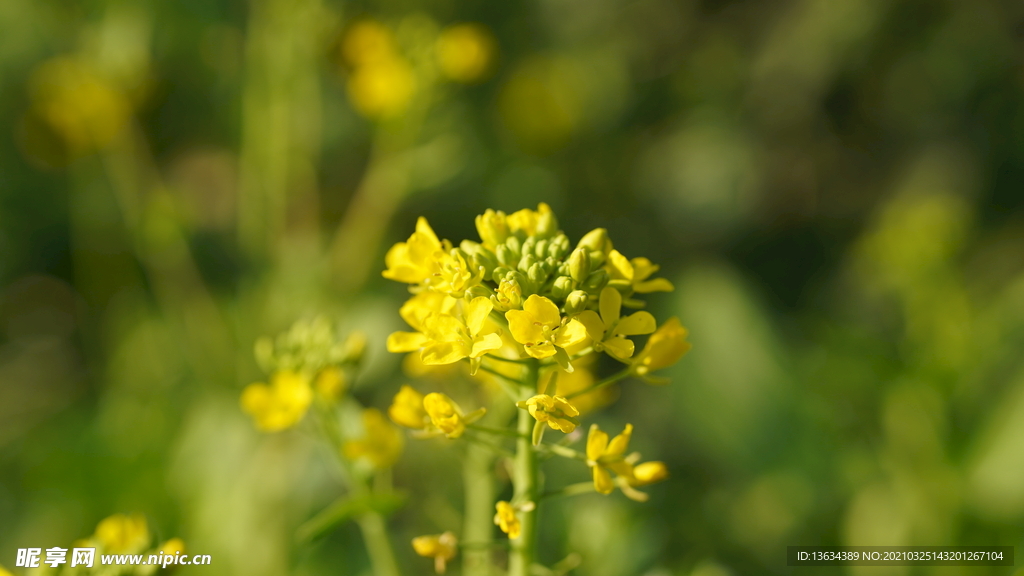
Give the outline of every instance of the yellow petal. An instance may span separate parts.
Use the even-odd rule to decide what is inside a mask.
[[[461,333],[463,326],[459,320],[450,314],[436,313],[429,316],[425,322],[425,331],[432,339],[450,342],[458,341],[462,339]]]
[[[529,344],[541,341],[544,337],[542,328],[536,324],[533,317],[529,312],[522,310],[508,310],[505,315],[509,325],[509,330],[516,341],[521,344]]]
[[[612,250],[608,255],[608,263],[612,269],[612,276],[616,278],[622,278],[632,283],[634,276],[634,269],[629,260],[616,250]]]
[[[554,334],[553,343],[559,347],[566,348],[582,342],[587,336],[587,331],[584,325],[575,319],[569,321],[566,325],[556,330]]]
[[[556,349],[551,343],[545,342],[540,342],[542,343],[524,347],[527,354],[536,359],[544,359],[556,355]]]
[[[430,343],[425,346],[421,354],[421,359],[424,364],[429,365],[437,365],[450,364],[458,361],[468,356],[465,344],[461,342],[439,342],[435,341]]]
[[[633,428],[632,424],[626,424],[626,425],[622,433],[621,433],[611,440],[605,453],[611,456],[620,456],[627,450]]]
[[[561,319],[557,306],[552,301],[547,298],[533,294],[523,303],[523,309],[533,317],[533,321],[538,322],[545,326],[552,328],[557,327]]]
[[[596,491],[602,494],[610,494],[614,489],[614,484],[608,471],[600,466],[595,466],[592,468],[593,472],[593,478]]]
[[[669,280],[662,278],[658,278],[652,280],[641,282],[634,285],[635,292],[640,293],[647,293],[663,291],[666,292],[670,292],[674,290],[674,286]]]
[[[466,305],[465,316],[466,324],[470,334],[474,336],[480,333],[488,316],[493,308],[493,305],[488,298],[482,297],[475,298]]]
[[[595,461],[603,455],[607,448],[609,439],[608,434],[600,430],[596,424],[593,424],[590,429],[587,442],[586,453],[588,460]]]
[[[621,336],[616,336],[605,341],[603,344],[607,352],[614,357],[623,360],[631,357],[634,351],[635,347],[634,343],[630,340]]]
[[[429,340],[424,334],[416,332],[395,332],[388,336],[386,345],[389,352],[410,352],[421,349]]]
[[[473,346],[470,355],[471,358],[478,358],[490,351],[500,349],[503,345],[503,344],[499,335],[494,333],[485,335],[481,338],[474,340]]]
[[[647,334],[654,332],[657,326],[655,318],[648,312],[644,311],[640,311],[621,319],[614,330],[616,334],[627,335],[625,336]]]
[[[653,263],[648,259],[644,257],[633,258],[630,262],[634,273],[632,280],[635,283],[639,283],[647,278],[655,272],[660,269],[659,265]]]
[[[587,333],[595,342],[599,342],[603,340],[605,331],[605,325],[596,311],[588,310],[579,314],[575,319],[584,325]]]
[[[418,218],[416,225],[416,232],[426,236],[435,244],[440,248],[440,241],[430,226],[426,218],[422,216]]]
[[[599,307],[601,319],[606,327],[610,326],[619,320],[622,300],[621,294],[613,287],[607,286],[602,290],[599,300]]]

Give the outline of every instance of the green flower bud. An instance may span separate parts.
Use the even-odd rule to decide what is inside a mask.
[[[566,298],[564,309],[565,313],[570,316],[576,315],[585,310],[589,301],[589,297],[587,293],[581,290],[573,290]]]
[[[572,278],[565,276],[561,276],[556,278],[551,290],[551,297],[557,300],[563,300],[573,291],[574,285]]]
[[[525,254],[520,260],[517,267],[519,270],[525,273],[529,271],[529,270],[537,261],[533,254]]]
[[[497,267],[498,263],[493,253],[486,249],[481,247],[480,251],[475,254],[473,254],[470,261],[474,268],[483,268],[485,278],[490,277],[494,269]]]
[[[522,249],[522,243],[518,237],[514,236],[509,236],[506,240],[505,245],[510,249],[517,259],[521,257]]]
[[[520,252],[522,258],[528,255],[534,255],[534,251],[536,244],[537,240],[532,237],[528,237],[522,242],[522,246]]]
[[[548,240],[541,240],[536,242],[536,244],[533,250],[534,255],[540,260],[542,260],[547,257]]]
[[[500,283],[506,276],[510,272],[509,268],[501,266],[497,266],[493,271],[491,275],[491,279],[496,283]]]
[[[522,305],[522,290],[520,284],[513,278],[508,278],[501,281],[496,292],[491,298],[492,302],[497,310],[504,311],[515,309],[521,309]]]
[[[499,262],[503,265],[508,267],[512,267],[518,262],[519,258],[516,252],[505,244],[497,245],[496,255]]]
[[[545,272],[541,263],[539,262],[534,262],[528,269],[527,275],[531,282],[536,286],[540,286],[544,284],[547,278],[547,274]]]
[[[591,272],[591,263],[590,254],[585,248],[578,248],[572,252],[569,261],[569,269],[571,277],[576,281],[581,283],[585,281]]]
[[[583,285],[583,287],[587,292],[595,294],[600,292],[609,281],[609,274],[603,269],[599,269],[590,273]]]
[[[589,253],[591,260],[591,264],[592,268],[596,268],[604,265],[607,259],[606,254],[600,251],[590,251]]]
[[[604,253],[609,253],[612,249],[612,243],[608,236],[606,228],[596,228],[585,235],[579,242],[578,247],[586,248],[592,251],[598,251]]]
[[[536,231],[536,236],[539,238],[549,238],[555,235],[558,231],[558,224],[557,219],[552,211],[546,211],[540,212],[538,216]]]
[[[625,297],[632,295],[633,291],[632,285],[628,280],[620,279],[616,279],[614,280],[610,280],[607,285],[616,289],[621,294]]]
[[[467,290],[468,296],[473,297],[483,297],[487,298],[493,295],[494,291],[487,287],[479,284]]]
[[[564,233],[560,233],[550,240],[548,246],[548,256],[560,261],[569,252],[570,244],[568,239]]]

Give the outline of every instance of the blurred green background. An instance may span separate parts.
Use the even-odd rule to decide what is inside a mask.
[[[1000,0],[613,0],[455,1],[216,0],[140,1],[2,0],[0,15],[0,563],[11,569],[17,547],[66,545],[113,512],[142,512],[160,536],[182,536],[192,551],[213,555],[214,566],[182,569],[181,574],[259,575],[367,574],[360,533],[349,524],[310,546],[293,546],[293,529],[337,495],[324,455],[307,433],[259,434],[237,406],[240,387],[261,377],[252,358],[252,341],[321,312],[369,335],[369,367],[354,391],[364,403],[383,408],[404,381],[399,357],[383,351],[405,289],[380,277],[384,251],[424,215],[444,239],[476,238],[472,217],[488,207],[510,211],[547,201],[573,241],[595,226],[606,227],[622,253],[654,259],[678,289],[651,299],[657,317],[680,316],[695,347],[662,388],[627,382],[618,402],[595,417],[607,430],[635,423],[634,447],[670,465],[672,480],[652,488],[648,504],[591,494],[564,501],[544,513],[541,558],[550,564],[574,550],[584,555],[579,575],[902,574],[1011,574],[1013,568],[785,568],[785,546],[800,544],[1001,544],[1024,543],[1024,3]],[[391,519],[393,541],[407,574],[429,574],[429,562],[411,555],[410,537],[458,527],[461,496],[455,451],[438,442],[411,443],[394,476],[412,501]],[[466,36],[444,34],[460,22],[480,23]],[[578,482],[586,472],[567,468],[553,477]]]

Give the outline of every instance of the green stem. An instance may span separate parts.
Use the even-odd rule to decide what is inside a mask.
[[[570,399],[589,393],[593,392],[613,384],[631,375],[631,370],[627,368],[606,378],[591,386],[585,389],[577,391],[567,395],[566,398]]]
[[[517,432],[520,436],[516,441],[516,454],[514,462],[513,477],[514,492],[513,501],[518,504],[530,502],[536,503],[538,499],[538,466],[537,455],[531,440],[535,420],[527,410],[518,410]],[[517,541],[512,543],[508,576],[530,576],[531,568],[536,556],[537,526],[537,507],[533,506],[528,510],[520,510],[521,534]],[[528,365],[527,383],[519,387],[519,399],[524,401],[536,394],[539,365],[535,361]]]
[[[375,576],[399,576],[399,571],[388,535],[384,519],[382,515],[376,512],[369,512],[357,518],[357,522],[360,526],[371,562]]]
[[[503,362],[523,365],[527,365],[532,361],[525,359],[511,359],[493,355],[487,353],[486,358]]]
[[[463,576],[491,576],[491,549],[493,542],[493,521],[495,490],[492,474],[494,455],[484,446],[469,444],[467,448],[463,468],[463,475],[465,502],[465,516],[462,532]]]
[[[550,498],[562,496],[570,496],[595,492],[595,488],[593,482],[587,481],[568,485],[558,490],[545,493],[540,496],[540,500],[546,500]]]
[[[514,437],[518,437],[519,433],[506,429],[500,429],[483,426],[475,424],[468,424],[466,428],[473,430],[498,435]]]

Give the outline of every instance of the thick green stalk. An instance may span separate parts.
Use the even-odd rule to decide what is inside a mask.
[[[387,531],[384,519],[380,513],[374,512],[368,512],[357,519],[363,535],[365,543],[371,562],[374,576],[399,576],[400,572],[397,565]]]
[[[530,576],[531,565],[535,562],[537,537],[536,530],[537,526],[538,476],[538,466],[537,455],[531,439],[535,421],[527,410],[518,410],[516,450],[513,478],[514,490],[513,503],[518,506],[527,505],[525,510],[521,509],[518,513],[521,525],[521,535],[517,540],[512,542],[509,565],[509,576]],[[519,387],[520,399],[525,401],[537,393],[538,366],[536,362],[531,362],[525,381],[528,383]]]
[[[463,576],[491,576],[491,548],[494,526],[493,522],[495,493],[493,474],[494,454],[487,446],[476,444],[468,444],[463,469],[463,475],[465,502],[465,515],[463,529]]]

